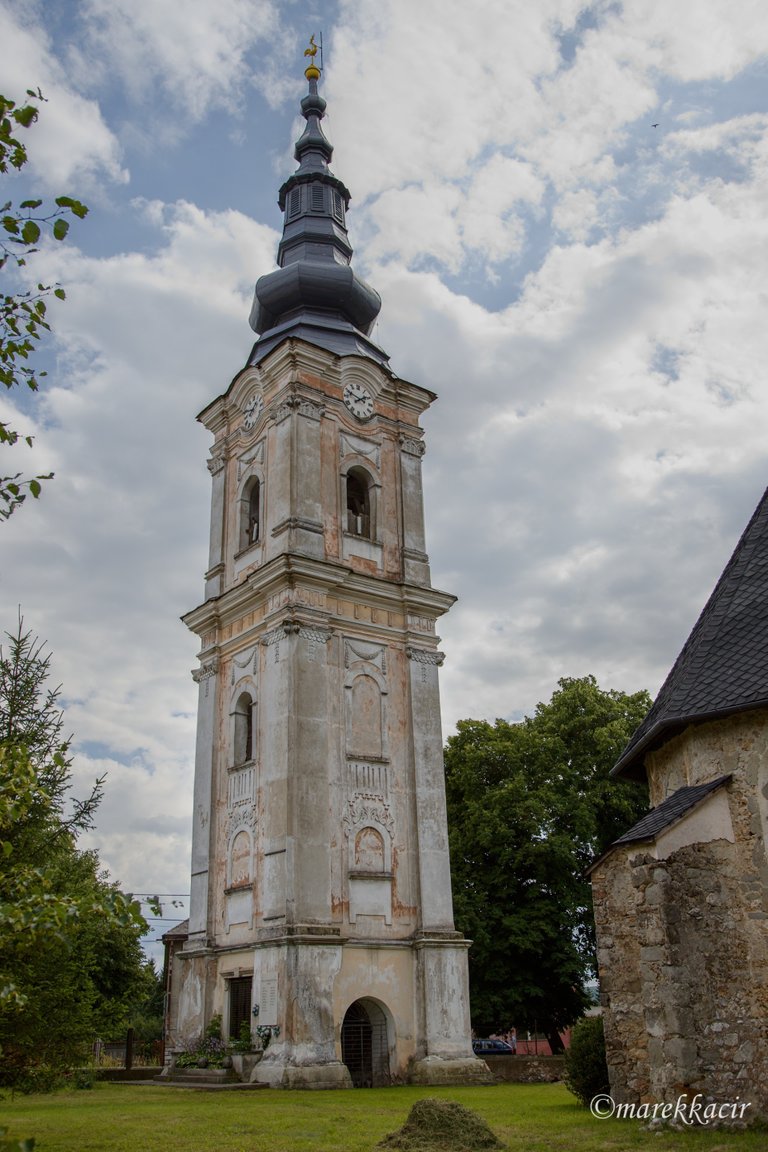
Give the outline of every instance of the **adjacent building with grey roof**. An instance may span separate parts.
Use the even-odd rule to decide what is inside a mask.
[[[746,1119],[768,1116],[768,760],[768,492],[763,497],[653,705],[614,768],[614,775],[648,779],[652,811],[619,838],[591,869],[606,1042],[612,1093],[615,1101],[674,1103],[681,1097],[747,1102]]]

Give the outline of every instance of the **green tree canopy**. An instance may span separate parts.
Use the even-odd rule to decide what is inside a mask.
[[[648,809],[645,787],[608,778],[610,769],[652,702],[647,692],[603,691],[592,676],[561,680],[549,703],[538,705],[534,714],[517,724],[468,720],[459,722],[456,735],[448,739],[445,757],[447,797],[456,924],[473,942],[469,957],[472,1024],[480,1035],[514,1026],[545,1031],[556,1051],[558,1033],[581,1015],[587,1005],[584,982],[594,972],[595,958],[590,886],[584,874],[593,859]]]
[[[36,371],[30,360],[36,344],[49,328],[46,299],[52,295],[64,300],[65,292],[60,286],[40,283],[26,289],[16,281],[8,285],[9,269],[17,273],[38,250],[38,244],[46,234],[58,242],[64,240],[70,228],[69,217],[83,218],[89,210],[80,201],[68,196],[58,196],[51,205],[40,199],[26,199],[16,206],[9,200],[0,206],[0,270],[3,274],[3,284],[0,293],[0,381],[8,390],[21,385],[37,392],[40,378],[46,373]],[[41,92],[29,89],[26,96],[33,98],[22,104],[0,94],[0,176],[20,171],[29,160],[23,135],[37,120],[39,112],[38,102],[44,100]],[[25,479],[18,472],[0,477],[0,520],[7,519],[29,494],[36,498],[41,494],[41,481],[51,478],[51,473]],[[9,449],[21,442],[31,446],[32,438],[22,436],[7,424],[0,422],[0,447],[5,455]]]
[[[62,715],[57,705],[58,692],[47,687],[50,658],[22,622],[0,650],[0,1080],[11,1082],[30,1065],[69,1065],[95,1036],[121,1028],[147,993],[147,975],[139,941],[147,926],[136,903],[102,872],[96,853],[78,850],[77,835],[91,826],[104,781],[97,780],[89,796],[81,800],[71,797],[71,763],[68,741],[62,738]]]

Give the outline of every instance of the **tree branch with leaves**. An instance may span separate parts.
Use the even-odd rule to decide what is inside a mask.
[[[138,902],[123,892],[103,872],[96,853],[78,848],[78,835],[93,827],[94,815],[103,791],[103,778],[97,779],[90,793],[79,799],[71,795],[71,760],[56,689],[49,689],[50,655],[19,618],[17,631],[6,634],[6,643],[0,647],[0,1083],[12,1083],[27,1068],[36,1064],[59,1066],[79,1058],[92,1038],[103,1029],[121,1028],[135,1009],[135,1000],[146,982],[140,940],[147,927]]]
[[[23,289],[14,284],[0,291],[0,381],[6,388],[25,387],[36,393],[45,371],[37,371],[30,359],[45,332],[51,331],[47,316],[47,300],[51,295],[63,300],[66,294],[60,285],[39,283],[33,288]],[[37,246],[46,234],[56,241],[63,241],[69,232],[70,217],[83,219],[89,210],[80,201],[69,196],[59,196],[49,205],[42,199],[25,199],[16,208],[10,199],[0,207],[0,270],[5,276],[26,266],[28,259],[40,250]],[[32,98],[21,105],[0,94],[0,176],[20,171],[29,160],[22,134],[34,124],[40,114],[37,102],[45,99],[39,90],[27,89],[27,96]],[[27,496],[40,497],[42,481],[52,478],[52,473],[23,478],[21,471],[0,476],[0,520],[7,519],[23,503]],[[21,443],[32,446],[32,437],[22,435],[6,423],[0,421],[0,448],[7,449]]]

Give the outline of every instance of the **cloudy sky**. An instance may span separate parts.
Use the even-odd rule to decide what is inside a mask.
[[[375,335],[398,374],[435,390],[440,398],[425,419],[427,524],[434,584],[461,597],[442,625],[444,729],[461,717],[518,718],[549,697],[559,677],[593,673],[603,687],[657,691],[767,483],[768,8],[757,0],[536,0],[296,0],[0,0],[1,90],[14,98],[39,85],[49,101],[28,139],[31,160],[23,178],[4,180],[3,199],[73,193],[92,208],[65,244],[43,249],[29,273],[66,285],[44,358],[50,376],[39,397],[0,396],[1,414],[37,441],[13,467],[57,473],[42,499],[0,526],[0,626],[12,629],[20,604],[27,624],[49,643],[76,747],[80,785],[107,771],[107,793],[93,840],[114,877],[136,892],[187,893],[196,689],[190,677],[198,645],[178,617],[200,601],[207,554],[209,436],[194,419],[243,366],[253,340],[247,321],[254,281],[273,267],[281,220],[275,194],[293,163],[307,37],[322,32],[333,169],[353,192],[349,220],[356,265],[385,301]]]

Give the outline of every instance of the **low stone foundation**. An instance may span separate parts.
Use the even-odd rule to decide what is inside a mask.
[[[484,1059],[495,1080],[505,1082],[530,1083],[551,1083],[561,1081],[565,1078],[565,1057],[561,1055],[549,1056],[501,1056],[485,1055]]]
[[[96,1068],[95,1076],[99,1081],[118,1082],[143,1081],[152,1079],[159,1075],[162,1070],[160,1066],[135,1066],[130,1069],[120,1068]]]
[[[434,1057],[427,1057],[412,1062],[407,1079],[409,1084],[427,1086],[453,1086],[487,1084],[492,1083],[492,1077],[484,1060],[477,1058],[459,1058],[451,1060]]]

